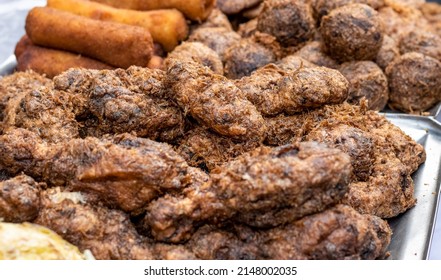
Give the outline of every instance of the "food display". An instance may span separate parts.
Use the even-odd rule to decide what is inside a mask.
[[[46,7],[31,8],[26,20],[26,34],[16,45],[17,71],[0,79],[0,236],[22,231],[7,245],[0,243],[0,258],[35,259],[134,259],[383,259],[389,256],[388,250],[393,234],[388,219],[397,217],[418,204],[413,175],[426,160],[424,147],[386,119],[379,111],[387,107],[413,113],[423,113],[441,101],[440,36],[429,22],[437,22],[436,7],[410,1],[230,0],[154,1],[71,0],[67,1],[49,0]],[[1,254],[6,246],[47,246],[52,241],[71,253],[26,254],[20,251],[15,255]],[[46,239],[35,235],[46,231],[52,233]],[[391,15],[391,22],[385,22],[386,15]],[[18,241],[27,231],[30,236]]]

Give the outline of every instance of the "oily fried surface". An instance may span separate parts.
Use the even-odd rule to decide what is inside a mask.
[[[249,102],[239,88],[236,87],[233,82],[220,75],[215,74],[207,68],[193,62],[173,60],[170,60],[167,72],[166,84],[170,98],[174,99],[183,111],[190,115],[201,124],[222,135],[227,136],[239,141],[252,140],[259,141],[264,137],[265,129],[264,122],[262,117],[253,104]]]
[[[285,71],[274,65],[269,65],[254,72],[251,76],[243,78],[235,83],[264,116],[273,116],[282,113],[292,114],[303,111],[310,108],[320,107],[326,104],[337,104],[342,102],[347,98],[348,90],[348,83],[342,74],[335,70],[323,67],[301,67],[295,70],[289,71]]]
[[[55,88],[60,91],[66,91],[74,95],[77,106],[75,114],[80,123],[84,125],[82,133],[85,136],[95,136],[99,137],[105,134],[112,133],[135,132],[138,136],[165,141],[171,141],[182,133],[184,122],[182,114],[178,108],[171,102],[163,97],[162,83],[164,76],[163,71],[144,68],[132,67],[126,70],[119,69],[114,71],[104,70],[100,71],[94,70],[72,69],[54,78]]]
[[[352,104],[359,104],[360,100],[363,98],[367,99],[369,109],[379,111],[385,107],[389,98],[389,93],[387,77],[378,65],[371,61],[355,61],[342,64],[339,70],[349,82],[349,96],[347,101]]]
[[[75,190],[79,190],[88,193],[97,194],[104,203],[113,207],[117,207],[129,212],[140,209],[148,202],[155,198],[162,189],[179,189],[185,186],[187,164],[169,145],[160,143],[126,134],[116,136],[102,140],[90,137],[83,139],[76,139],[57,144],[48,144],[44,142],[31,132],[21,129],[17,129],[0,136],[0,151],[6,155],[0,161],[0,167],[12,174],[23,172],[51,186],[68,186]]]
[[[28,221],[32,221],[37,215],[40,208],[40,194],[41,188],[45,185],[36,182],[30,177],[25,175],[21,175],[1,182],[0,180],[0,217],[3,221],[16,223]]]
[[[362,215],[349,206],[337,205],[317,214],[308,216],[287,225],[267,230],[255,230],[241,226],[225,229],[221,229],[206,226],[197,231],[187,245],[194,253],[198,257],[202,259],[280,259],[284,260],[295,259],[375,259],[384,257],[392,234],[387,223],[379,218],[371,215]]]

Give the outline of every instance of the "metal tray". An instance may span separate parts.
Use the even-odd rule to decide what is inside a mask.
[[[396,113],[385,113],[386,118],[399,127],[416,141],[425,147],[427,154],[427,160],[413,175],[415,186],[415,195],[418,200],[417,205],[405,213],[395,218],[388,220],[393,230],[392,240],[389,249],[391,254],[390,259],[406,260],[409,259],[429,259],[432,244],[432,251],[441,252],[441,216],[438,222],[439,230],[439,238],[434,235],[436,216],[441,180],[441,123],[436,120],[436,116],[440,115],[441,105],[433,111],[430,116],[414,116]],[[15,55],[11,55],[4,63],[0,64],[0,76],[9,74],[13,72],[16,65]],[[441,259],[441,255],[432,254],[437,258]]]

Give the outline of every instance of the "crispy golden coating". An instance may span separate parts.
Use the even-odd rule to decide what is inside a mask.
[[[165,64],[166,68],[169,60],[187,60],[195,62],[200,64],[209,68],[216,74],[223,75],[223,65],[219,55],[214,50],[200,42],[185,42],[175,48],[175,50],[168,54]]]
[[[326,16],[322,18],[320,29],[326,52],[333,58],[341,62],[355,60],[371,60],[375,58],[382,44],[383,35],[383,31],[380,19],[377,12],[369,6],[362,4],[350,4],[333,10]]]
[[[224,66],[225,76],[230,79],[239,79],[245,76],[249,76],[253,71],[270,63],[275,62],[276,58],[275,54],[269,49],[250,38],[246,38],[239,41],[232,45],[226,51],[224,55]]]
[[[245,10],[257,5],[263,1],[264,0],[217,0],[216,4],[217,8],[221,10],[224,13],[228,15],[237,14]]]
[[[215,0],[189,0],[185,1],[179,0],[147,0],[149,1],[141,0],[127,0],[123,1],[117,0],[93,0],[94,2],[98,2],[106,4],[114,7],[127,9],[140,10],[147,10],[170,9],[176,9],[180,11],[185,14],[185,16],[192,20],[198,21],[199,22],[205,20],[209,16],[215,5]]]
[[[401,54],[412,52],[417,52],[434,58],[441,61],[441,37],[436,34],[432,32],[419,29],[411,31],[404,36],[402,38],[399,44]]]
[[[240,41],[241,37],[237,33],[232,30],[227,29],[222,27],[205,27],[203,28],[199,28],[192,32],[192,33],[187,41],[194,42],[199,42],[207,46],[215,51],[220,57],[222,61],[226,61],[225,60],[226,53],[229,48],[235,44]]]
[[[267,33],[277,38],[277,39],[283,47],[296,46],[309,40],[314,36],[315,24],[312,15],[312,11],[310,5],[304,0],[299,1],[283,0],[266,0],[264,3],[263,10],[257,18],[258,21],[257,28],[260,32]]]
[[[222,135],[227,136],[239,141],[260,141],[264,139],[265,127],[264,122],[262,117],[255,107],[246,98],[239,88],[236,87],[233,82],[222,76],[214,74],[211,70],[196,63],[176,60],[170,60],[169,66],[166,77],[166,87],[168,88],[170,97],[176,101],[183,111],[190,115],[201,124]]]
[[[52,78],[71,68],[99,69],[97,70],[106,69],[114,69],[114,67],[94,59],[93,59],[73,53],[59,50],[41,47],[34,45],[29,45],[17,59],[17,65],[16,70],[21,71],[32,70],[49,78]]]
[[[130,220],[128,215],[121,211],[117,210],[112,210],[102,207],[83,204],[79,202],[75,202],[69,199],[59,200],[55,198],[58,196],[56,189],[52,189],[45,192],[42,196],[42,208],[37,218],[34,222],[40,225],[46,226],[60,235],[66,240],[75,245],[82,251],[86,250],[90,250],[96,259],[154,259],[153,253],[146,240],[139,235]]]
[[[98,20],[90,19],[67,12],[47,7],[36,7],[31,10],[26,19],[26,32],[29,37],[35,44],[51,48],[60,49],[84,55],[101,61],[116,67],[127,68],[133,65],[146,66],[153,54],[153,42],[151,36],[145,29],[141,27],[112,22],[103,22]]]
[[[21,175],[4,181],[0,181],[0,219],[6,222],[10,222],[19,223],[33,220],[37,215],[40,208],[40,192],[44,184],[35,182],[31,177],[25,175]]]
[[[365,4],[371,6],[372,8],[377,9],[385,5],[384,0],[335,0],[331,1],[327,0],[311,0],[311,4],[313,8],[314,13],[314,17],[320,22],[321,18],[324,16],[328,15],[330,11],[348,4],[357,3]]]
[[[352,104],[359,104],[361,99],[364,98],[368,100],[368,109],[379,111],[385,107],[389,98],[389,93],[387,77],[378,65],[371,61],[355,61],[342,64],[339,70],[349,82],[349,95],[347,101]]]
[[[391,37],[387,35],[386,34],[383,38],[382,46],[381,47],[377,54],[377,56],[375,60],[376,64],[384,71],[390,63],[400,56],[400,51],[398,45],[398,43]]]
[[[244,153],[252,150],[261,145],[260,141],[235,142],[231,138],[219,135],[200,127],[188,131],[180,141],[177,151],[187,162],[190,166],[202,168],[209,171],[234,158]]]
[[[403,55],[391,63],[386,69],[386,73],[388,77],[390,92],[390,97],[389,106],[393,108],[401,110],[405,112],[421,112],[429,109],[441,100],[441,64],[438,60],[420,53],[411,52]]]
[[[342,102],[348,97],[348,82],[338,71],[323,67],[301,67],[296,70],[286,72],[274,65],[269,65],[255,71],[251,76],[242,78],[236,82],[237,85],[262,114],[266,116],[273,116],[282,113],[292,114],[304,111],[305,109],[321,107],[326,104],[337,104]]]
[[[170,101],[164,98],[163,87],[164,72],[146,68],[132,67],[126,70],[120,69],[113,71],[103,71],[72,69],[54,78],[55,87],[61,94],[66,91],[72,94],[75,101],[75,115],[79,122],[83,124],[81,132],[83,136],[92,136],[99,137],[105,134],[112,133],[135,132],[138,136],[165,141],[171,141],[183,133],[184,118],[180,110]]]
[[[330,149],[312,142],[305,142],[297,145],[289,145],[276,148],[262,147],[238,157],[213,170],[210,175],[211,179],[199,171],[199,175],[192,175],[196,180],[178,196],[168,195],[158,199],[149,205],[144,227],[151,228],[154,236],[157,240],[169,242],[181,242],[187,240],[193,231],[206,222],[217,224],[222,223],[230,219],[256,227],[263,228],[273,227],[288,223],[307,215],[321,211],[337,203],[345,195],[351,170],[349,157],[336,149]]]
[[[280,259],[284,260],[297,259],[371,259],[384,258],[391,239],[392,232],[386,221],[372,215],[364,215],[360,214],[349,206],[337,205],[317,214],[307,216],[302,219],[274,229],[256,231],[242,226],[236,226],[229,230],[206,226],[197,231],[187,245],[199,259]]]
[[[119,208],[129,212],[140,210],[149,202],[158,196],[162,191],[183,189],[186,185],[188,165],[169,145],[160,143],[126,134],[100,140],[95,138],[76,139],[56,144],[49,144],[43,141],[35,134],[23,129],[17,129],[0,136],[0,150],[5,156],[0,159],[0,168],[7,171],[12,175],[23,172],[51,186],[67,186],[72,189],[96,195],[107,205]]]
[[[329,68],[336,69],[340,66],[339,65],[336,61],[323,52],[322,42],[318,41],[313,41],[308,43],[299,50],[293,55],[295,55],[304,59],[318,66],[328,67]]]
[[[163,46],[165,50],[172,51],[179,43],[187,37],[188,33],[188,26],[184,16],[181,12],[173,9],[166,9],[151,11],[137,11],[125,9],[119,9],[91,1],[81,0],[47,0],[47,6],[72,13],[89,18],[105,21],[111,21],[131,25],[143,27],[151,34],[153,40]]]

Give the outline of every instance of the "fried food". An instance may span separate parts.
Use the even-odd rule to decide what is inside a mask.
[[[199,42],[207,46],[215,51],[219,56],[224,63],[226,60],[226,56],[227,50],[241,40],[241,36],[235,32],[221,27],[205,27],[203,28],[199,28],[192,32],[188,40],[190,42]]]
[[[363,215],[348,206],[338,205],[316,214],[307,216],[302,219],[277,228],[257,231],[243,226],[236,226],[228,230],[207,226],[203,227],[194,234],[187,247],[191,249],[196,256],[202,259],[280,259],[284,260],[295,259],[371,259],[384,258],[391,239],[392,232],[386,221],[372,215]]]
[[[116,67],[127,68],[132,65],[143,66],[147,65],[153,53],[153,42],[150,34],[144,28],[112,22],[106,22],[90,19],[63,11],[47,7],[36,7],[29,12],[26,21],[26,32],[33,43],[42,46],[74,52],[96,59]]]
[[[84,204],[67,199],[62,200],[54,199],[58,194],[59,190],[52,189],[45,192],[42,197],[42,208],[37,218],[34,222],[51,229],[60,235],[66,240],[77,246],[81,250],[90,250],[96,259],[124,259],[128,260],[145,259],[154,259],[153,253],[146,240],[137,233],[127,214],[118,210],[112,210],[95,205]]]
[[[339,65],[337,62],[322,51],[323,47],[322,46],[322,42],[318,41],[313,41],[308,43],[295,53],[293,54],[304,59],[318,66],[321,66],[330,68],[334,69],[338,69]]]
[[[299,56],[295,55],[289,55],[275,63],[279,68],[285,71],[294,71],[304,67],[315,67],[318,66],[309,61]]]
[[[377,9],[385,5],[384,0],[335,0],[331,1],[327,0],[312,0],[311,3],[314,12],[314,16],[318,21],[319,22],[321,21],[322,17],[328,15],[330,11],[348,4],[359,3],[368,5],[373,8]]]
[[[105,21],[112,21],[130,25],[140,26],[144,28],[151,34],[153,41],[160,43],[166,51],[172,51],[179,43],[187,37],[188,33],[188,26],[184,16],[181,12],[172,9],[149,11],[137,11],[125,9],[119,9],[106,5],[91,1],[81,0],[47,0],[47,6],[53,8],[76,14],[82,16],[93,19]]]
[[[265,130],[264,121],[261,115],[257,110],[255,106],[250,103],[240,89],[235,86],[233,82],[222,76],[214,74],[211,70],[198,64],[193,62],[174,60],[170,60],[167,71],[165,85],[169,89],[169,93],[171,99],[175,100],[182,110],[191,116],[201,124],[222,135],[230,137],[237,141],[263,141]]]
[[[17,43],[14,50],[14,54],[17,60],[21,55],[25,50],[26,50],[28,46],[33,45],[34,45],[27,35],[23,35]]]
[[[418,29],[416,29],[403,36],[399,44],[401,54],[412,52],[417,52],[434,58],[441,61],[441,37],[436,34],[432,32]]]
[[[57,234],[47,228],[33,224],[28,223],[18,224],[6,223],[0,222],[0,259],[3,260],[82,260],[91,258],[80,252],[77,247],[69,243],[63,239]]]
[[[248,76],[254,71],[270,63],[275,62],[276,58],[275,54],[271,50],[249,38],[238,41],[225,51],[224,57],[225,69],[224,67],[225,76],[230,79],[239,79],[243,77]]]
[[[233,31],[233,28],[227,16],[220,10],[216,8],[212,10],[212,11],[206,20],[203,22],[194,26],[192,32],[190,33],[192,33],[196,30],[203,28],[219,27],[224,28],[230,31]]]
[[[190,166],[202,168],[201,169],[210,171],[224,163],[225,163],[246,152],[250,151],[261,145],[260,141],[249,141],[237,143],[228,137],[218,135],[203,128],[198,127],[187,132],[179,143],[177,151],[187,162]]]
[[[380,19],[377,12],[369,6],[362,4],[351,4],[332,10],[327,16],[323,16],[320,27],[320,32],[322,36],[326,52],[333,58],[340,62],[355,60],[374,60],[381,46],[383,38],[383,31]]]
[[[298,1],[284,0],[266,0],[264,3],[263,10],[257,18],[257,30],[264,33],[267,33],[277,38],[278,41],[283,47],[296,46],[309,40],[314,36],[315,24],[312,16],[312,12],[309,3],[305,0]]]
[[[184,42],[175,49],[175,50],[168,54],[166,61],[165,60],[166,68],[169,60],[187,60],[195,62],[200,64],[209,68],[216,74],[223,75],[223,65],[219,55],[212,49],[205,45],[201,43],[197,42]]]
[[[264,0],[217,0],[216,4],[217,8],[221,10],[224,13],[228,15],[238,14],[243,11],[247,9],[251,8],[257,5],[263,1]]]
[[[30,177],[25,175],[21,175],[4,181],[0,181],[0,220],[7,222],[11,222],[18,223],[28,221],[32,221],[37,215],[40,208],[40,192],[44,184],[37,183]]]
[[[13,175],[23,172],[42,182],[46,182],[50,186],[66,186],[74,190],[96,195],[108,206],[122,209],[128,212],[135,212],[141,209],[149,202],[157,197],[164,190],[178,190],[186,186],[188,164],[167,144],[160,143],[126,134],[100,139],[90,137],[83,139],[75,139],[56,144],[49,144],[43,141],[32,132],[22,129],[17,129],[0,136],[0,150],[4,156],[0,160],[0,168]]]
[[[163,88],[164,71],[135,67],[131,67],[126,70],[120,69],[113,71],[102,71],[78,69],[72,69],[54,78],[54,83],[57,90],[73,94],[75,115],[77,120],[83,124],[81,132],[82,136],[93,136],[98,137],[110,133],[135,132],[138,136],[165,141],[172,141],[177,137],[182,134],[184,125],[184,118],[180,110],[170,101],[164,97]]]
[[[187,17],[192,20],[200,22],[204,20],[209,16],[215,5],[215,0],[190,0],[186,1],[176,0],[128,0],[124,1],[112,0],[92,0],[92,1],[101,3],[109,5],[118,8],[138,10],[147,10],[170,9],[176,9],[180,11]]]
[[[207,177],[195,177],[201,178],[184,190],[180,196],[164,196],[149,205],[149,213],[145,222],[152,227],[156,238],[162,241],[173,242],[181,242],[186,240],[197,227],[205,222],[217,224],[230,219],[256,227],[263,228],[274,227],[288,223],[310,214],[319,212],[336,203],[345,195],[351,170],[349,157],[345,154],[336,149],[330,149],[316,143],[305,142],[300,144],[283,146],[275,148],[262,147],[240,156],[213,170],[210,175],[211,180]]]
[[[391,37],[387,35],[385,35],[383,39],[382,45],[379,51],[378,50],[377,56],[375,60],[376,64],[384,71],[390,63],[400,56],[400,49],[399,51],[398,43]]]
[[[431,57],[419,53],[411,52],[403,55],[391,63],[386,69],[386,73],[388,77],[390,92],[389,106],[393,108],[401,110],[405,112],[421,112],[430,108],[441,100],[441,63],[437,60]]]
[[[274,116],[281,113],[292,114],[303,111],[306,109],[320,107],[326,104],[337,104],[342,102],[348,97],[348,82],[338,71],[323,67],[302,67],[293,71],[284,71],[274,65],[269,65],[255,71],[251,76],[242,78],[235,83],[244,93],[248,98],[264,116]]]
[[[49,48],[41,47],[32,44],[27,46],[23,53],[17,58],[17,71],[21,71],[32,70],[49,78],[52,78],[71,68],[75,68],[96,69],[100,70],[105,69],[114,69],[114,67],[91,58],[73,53]]]
[[[359,104],[360,100],[363,98],[367,99],[368,103],[368,109],[379,111],[385,107],[388,101],[389,97],[388,81],[386,76],[378,65],[371,61],[355,61],[342,64],[339,70],[349,82],[349,95],[347,102],[354,104]]]

